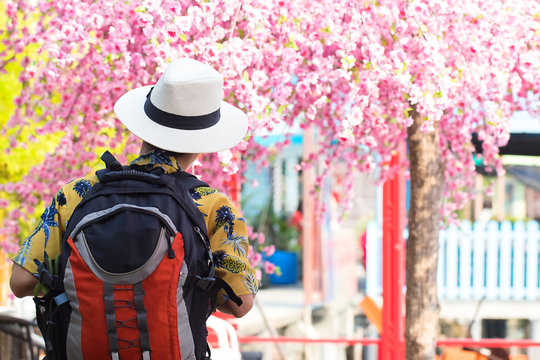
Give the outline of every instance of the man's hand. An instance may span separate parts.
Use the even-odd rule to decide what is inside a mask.
[[[12,272],[10,280],[10,287],[13,293],[16,297],[21,298],[27,296],[33,295],[34,288],[38,282],[38,279],[34,275],[24,268],[18,264],[14,263],[12,268]]]
[[[218,306],[218,310],[225,313],[234,315],[235,317],[240,318],[249,312],[252,308],[255,295],[253,294],[249,294],[247,295],[243,295],[239,296],[242,301],[242,305],[239,306],[231,300],[227,300],[224,304]]]

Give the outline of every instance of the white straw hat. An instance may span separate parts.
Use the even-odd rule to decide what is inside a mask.
[[[155,85],[136,88],[123,95],[114,105],[114,111],[124,125],[139,138],[161,149],[184,153],[205,153],[216,152],[228,149],[239,143],[247,132],[248,122],[246,114],[239,109],[223,101],[223,77],[211,67],[193,59],[183,58],[171,62]]]

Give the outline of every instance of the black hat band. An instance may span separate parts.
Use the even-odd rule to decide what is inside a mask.
[[[156,123],[167,127],[185,130],[196,130],[208,128],[216,124],[220,118],[220,108],[213,112],[208,114],[196,116],[186,116],[169,113],[158,108],[153,105],[150,99],[150,95],[153,89],[153,86],[147,96],[144,106],[144,111],[149,118]]]

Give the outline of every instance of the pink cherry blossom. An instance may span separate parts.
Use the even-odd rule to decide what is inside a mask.
[[[22,209],[21,222],[29,222],[36,204],[48,203],[62,182],[84,175],[102,150],[109,148],[125,162],[128,154],[138,153],[139,139],[127,133],[112,111],[114,103],[126,90],[154,83],[171,59],[188,56],[210,64],[224,75],[224,98],[247,113],[250,129],[244,141],[227,154],[205,154],[193,168],[198,176],[227,192],[232,173],[241,184],[247,161],[255,161],[267,167],[272,153],[254,141],[255,135],[285,125],[316,129],[316,150],[296,170],[314,167],[317,176],[312,194],[319,201],[322,188],[334,165],[342,161],[347,165],[346,192],[341,204],[344,209],[349,208],[355,172],[378,170],[380,182],[397,171],[386,166],[400,141],[406,139],[413,104],[423,120],[423,131],[438,131],[445,171],[443,215],[453,222],[455,212],[471,197],[475,168],[471,133],[478,133],[483,142],[483,162],[503,174],[498,148],[508,141],[508,120],[515,110],[525,110],[539,116],[540,60],[540,3],[527,1],[433,0],[360,2],[347,0],[295,1],[212,1],[173,0],[136,2],[107,0],[71,2],[67,0],[45,1],[8,0],[0,69],[5,70],[15,61],[24,66],[18,75],[23,88],[14,100],[16,107],[3,131],[9,144],[4,156],[13,156],[13,150],[28,144],[21,129],[36,128],[36,138],[63,131],[64,135],[51,155],[33,165],[25,177],[12,185],[0,207],[9,219],[14,208]],[[5,240],[11,244],[26,236],[14,228]],[[258,246],[265,242],[264,236],[257,237]]]
[[[267,257],[272,256],[276,250],[274,245],[269,245],[271,246],[266,246],[262,248],[262,252],[264,252]]]
[[[255,253],[250,260],[253,265],[253,266],[258,267],[259,265],[262,261],[262,255],[259,253]]]
[[[264,269],[265,273],[269,274],[273,274],[275,272],[276,268],[275,264],[272,263],[268,261],[265,261],[264,264]]]

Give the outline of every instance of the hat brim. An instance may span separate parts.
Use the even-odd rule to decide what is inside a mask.
[[[244,138],[248,127],[248,118],[244,112],[228,103],[222,102],[220,110],[221,115],[219,121],[214,125],[205,129],[193,130],[185,130],[168,127],[156,123],[147,116],[144,110],[144,105],[146,97],[152,86],[145,86],[131,90],[118,99],[114,106],[114,111],[122,123],[135,135],[141,139],[161,149],[182,153],[209,153],[221,151],[232,148]]]

